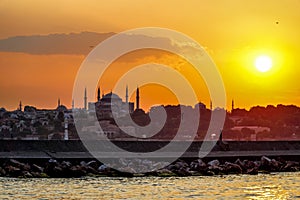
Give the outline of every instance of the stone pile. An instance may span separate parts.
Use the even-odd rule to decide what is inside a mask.
[[[60,161],[53,159],[43,162],[39,161],[39,164],[32,162],[22,162],[14,159],[10,159],[5,161],[0,161],[0,176],[5,177],[43,178],[54,177],[72,177],[95,176],[124,176],[128,177],[141,176],[159,176],[163,177],[174,176],[208,176],[215,175],[238,174],[249,174],[254,175],[259,173],[282,172],[291,172],[300,171],[300,163],[296,161],[288,161],[281,159],[273,159],[263,156],[258,160],[253,161],[251,160],[244,160],[238,159],[234,162],[221,162],[216,159],[205,163],[202,159],[198,159],[191,162],[187,162],[183,160],[179,160],[165,167],[160,168],[160,166],[166,166],[164,162],[154,162],[149,160],[133,159],[129,160],[121,159],[119,161],[122,167],[117,169],[125,169],[123,170],[116,170],[103,164],[96,160],[92,160],[88,162],[82,161],[80,162]],[[155,165],[158,170],[142,173],[135,171],[132,166],[138,166],[145,171]]]

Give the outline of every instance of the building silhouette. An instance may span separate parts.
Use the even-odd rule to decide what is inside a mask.
[[[103,92],[101,97],[100,91],[100,87],[98,87],[97,93],[97,97],[96,102],[89,102],[87,111],[92,112],[96,112],[97,114],[98,119],[109,119],[115,117],[123,117],[134,112],[134,102],[129,102],[128,95],[128,86],[126,86],[126,88],[125,101],[124,101],[116,94],[112,92],[112,91],[106,94]],[[137,88],[136,97],[136,109],[139,109],[139,88]],[[85,90],[85,96],[86,94],[86,88]],[[83,98],[86,99],[86,96]]]
[[[100,93],[100,87],[98,87],[97,94],[97,102],[99,102],[101,98]]]

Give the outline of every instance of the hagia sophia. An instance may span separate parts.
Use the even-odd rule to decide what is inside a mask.
[[[129,102],[128,95],[128,86],[126,86],[126,91],[125,102],[116,94],[112,92],[110,92],[106,94],[103,93],[101,98],[100,91],[100,87],[98,87],[97,94],[97,101],[95,102],[88,102],[87,99],[87,91],[85,88],[84,97],[84,110],[86,110],[90,112],[97,112],[99,119],[106,118],[113,118],[113,116],[120,117],[121,117],[125,116],[128,112],[132,114],[135,109],[134,106],[134,102]],[[136,95],[136,110],[140,109],[139,102],[139,89],[137,86]]]

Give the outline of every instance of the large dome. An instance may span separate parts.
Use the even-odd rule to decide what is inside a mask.
[[[66,106],[62,105],[60,105],[55,109],[60,112],[64,112],[68,110]]]
[[[103,96],[101,100],[104,101],[113,101],[111,100],[116,101],[122,101],[122,100],[118,95],[111,92]]]

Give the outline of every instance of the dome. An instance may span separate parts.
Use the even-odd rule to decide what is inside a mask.
[[[67,111],[67,107],[63,105],[59,105],[56,109],[58,111],[64,112]]]
[[[116,101],[122,101],[122,100],[118,95],[111,92],[103,96],[101,100],[104,101],[113,101],[111,100]]]

